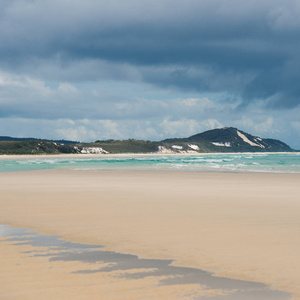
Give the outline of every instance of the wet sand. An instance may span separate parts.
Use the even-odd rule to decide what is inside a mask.
[[[203,269],[220,276],[264,283],[275,289],[293,293],[293,299],[300,299],[300,265],[299,261],[300,245],[300,184],[300,175],[282,174],[236,174],[222,173],[115,171],[92,172],[76,171],[38,171],[30,172],[0,173],[0,223],[23,228],[29,228],[44,234],[59,235],[70,241],[82,243],[105,245],[105,250],[138,255],[143,258],[174,260],[172,265]],[[67,262],[56,261],[49,263],[47,257],[35,258],[21,252],[36,251],[37,246],[27,245],[14,246],[10,242],[0,243],[1,254],[0,258],[3,271],[0,282],[0,298],[11,299],[32,299],[39,296],[44,291],[43,299],[66,299],[70,298],[81,299],[87,296],[91,299],[98,299],[105,296],[106,299],[165,299],[188,298],[206,292],[197,285],[178,285],[160,286],[154,277],[130,280],[99,273],[78,274],[70,272],[82,268],[82,262],[71,261]],[[218,293],[222,293],[222,289],[211,293]]]
[[[212,296],[217,300],[246,300],[259,299],[288,300],[291,296],[287,293],[272,290],[263,284],[232,279],[221,277],[216,277],[209,273],[195,268],[180,267],[172,266],[173,261],[169,260],[151,259],[144,259],[134,255],[126,254],[103,250],[101,245],[93,245],[69,242],[62,239],[62,237],[47,235],[43,235],[27,230],[0,225],[0,243],[8,243],[18,247],[28,245],[33,246],[33,250],[22,251],[24,254],[33,258],[49,258],[50,263],[59,261],[68,262],[82,262],[86,264],[72,273],[85,275],[90,274],[100,273],[117,277],[121,279],[133,280],[156,279],[157,283],[154,289],[159,286],[164,287],[174,286],[176,291],[180,291],[184,296],[187,286],[190,293],[190,286],[195,286],[192,299],[206,299]]]

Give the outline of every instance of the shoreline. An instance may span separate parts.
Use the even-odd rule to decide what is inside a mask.
[[[45,155],[8,155],[0,156],[0,172],[17,172],[39,170],[62,170],[85,171],[147,171],[180,172],[237,173],[272,174],[300,174],[300,167],[298,159],[298,155],[290,152],[271,152],[267,154],[247,152],[241,153],[223,153],[183,154],[159,154],[155,153],[123,154],[67,154]]]
[[[0,160],[26,159],[50,158],[90,158],[97,157],[95,158],[102,157],[100,158],[107,157],[135,157],[168,156],[197,156],[220,155],[236,155],[243,154],[247,155],[276,154],[294,154],[298,152],[212,152],[210,153],[130,153],[108,154],[42,154],[38,155],[34,154],[33,155],[29,154],[10,155],[2,154],[0,156]]]
[[[300,238],[298,232],[300,223],[299,182],[300,176],[295,174],[207,173],[161,172],[95,171],[96,172],[50,171],[0,173],[1,191],[2,195],[0,217],[1,223],[24,228],[30,228],[39,232],[52,235],[63,235],[66,240],[77,242],[107,245],[105,249],[125,253],[133,253],[145,258],[175,259],[174,265],[200,268],[220,276],[264,283],[277,290],[282,290],[293,294],[295,299],[300,299],[300,268],[297,258],[300,247]]]

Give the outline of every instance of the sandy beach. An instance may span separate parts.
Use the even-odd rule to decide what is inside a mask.
[[[55,158],[94,158],[117,157],[142,157],[165,156],[199,156],[199,155],[203,156],[207,156],[230,155],[236,155],[240,153],[234,152],[230,153],[214,152],[209,152],[201,153],[194,151],[196,152],[170,153],[155,152],[151,153],[128,153],[110,154],[112,153],[106,154],[50,154],[30,155],[26,154],[22,155],[0,155],[0,160],[29,159],[34,159]],[[289,154],[292,152],[275,152],[273,154]],[[253,152],[242,152],[242,154],[246,154],[253,155]],[[272,151],[267,153],[272,155]]]
[[[175,260],[174,265],[200,268],[220,276],[264,283],[275,289],[291,293],[294,299],[300,299],[300,200],[300,174],[251,174],[150,171],[32,171],[22,172],[0,173],[0,224],[30,229],[43,234],[59,235],[70,241],[102,245],[108,250],[138,255],[144,258],[169,259]],[[220,295],[223,291],[203,291],[196,285],[176,286],[159,286],[154,278],[130,281],[102,273],[93,273],[82,276],[72,273],[83,265],[79,262],[49,262],[47,257],[34,258],[27,255],[23,251],[38,251],[32,246],[24,245],[16,246],[8,242],[0,243],[2,272],[0,276],[0,298],[7,299],[174,299],[191,299],[193,295]],[[97,268],[91,263],[90,268]]]

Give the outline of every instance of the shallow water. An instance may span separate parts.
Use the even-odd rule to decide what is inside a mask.
[[[127,156],[77,157],[69,157],[22,159],[4,160],[0,160],[0,171],[4,172],[19,171],[42,170],[60,169],[71,170],[112,170],[116,169],[145,170],[163,170],[186,171],[215,172],[248,172],[271,173],[296,173],[300,174],[300,153],[236,153],[232,154],[193,155],[140,156]]]
[[[290,298],[290,295],[284,292],[271,290],[264,284],[213,276],[211,273],[198,269],[172,266],[173,260],[143,259],[135,255],[125,254],[102,250],[103,246],[75,243],[62,240],[63,237],[43,235],[21,228],[15,228],[5,225],[0,225],[0,242],[12,242],[15,246],[22,245],[30,245],[36,247],[46,247],[45,250],[22,252],[33,257],[49,257],[49,261],[79,261],[85,263],[107,263],[106,265],[98,269],[90,269],[88,264],[86,269],[76,271],[75,273],[85,274],[99,272],[108,272],[119,271],[119,277],[129,280],[134,279],[146,278],[150,276],[162,277],[159,281],[159,285],[173,285],[196,284],[203,286],[207,289],[216,289],[224,292],[228,292],[228,295],[218,295],[213,297],[213,299],[236,300],[248,300],[252,299],[261,300],[269,299],[276,300],[285,300]],[[192,299],[212,299],[211,297],[205,296]],[[140,269],[140,272],[132,273],[128,273],[127,271]]]

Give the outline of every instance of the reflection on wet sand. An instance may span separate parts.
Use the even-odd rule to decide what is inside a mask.
[[[215,299],[233,300],[262,299],[270,299],[277,300],[289,299],[289,295],[284,292],[271,290],[264,284],[220,277],[216,277],[209,273],[200,269],[172,266],[172,260],[147,259],[142,259],[135,255],[125,254],[104,250],[103,246],[75,243],[63,240],[62,237],[43,235],[21,228],[12,228],[5,225],[0,225],[0,235],[3,241],[12,243],[17,246],[28,245],[35,247],[40,247],[35,251],[28,251],[27,254],[33,257],[49,257],[49,262],[58,261],[79,262],[88,263],[86,269],[79,270],[75,271],[76,273],[87,274],[102,272],[111,273],[127,280],[151,277],[155,277],[159,278],[159,285],[185,285],[198,284],[203,288],[209,290],[216,290],[221,291],[217,294],[213,295]],[[90,269],[90,263],[101,263],[101,267]],[[211,299],[211,295],[205,296],[193,297],[193,299]]]

